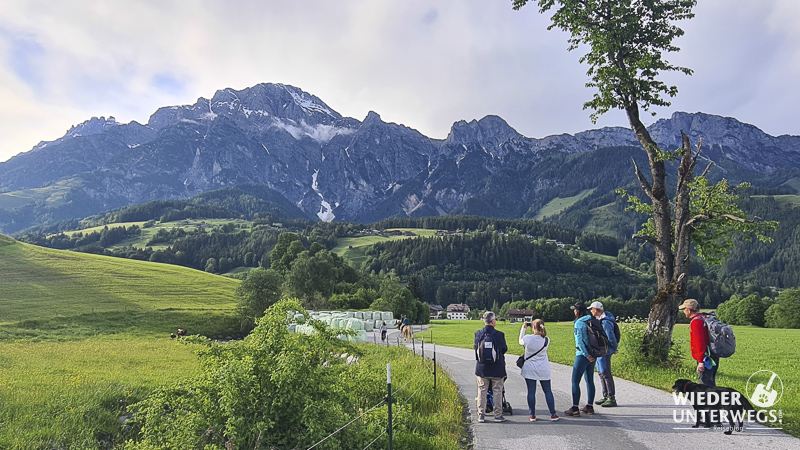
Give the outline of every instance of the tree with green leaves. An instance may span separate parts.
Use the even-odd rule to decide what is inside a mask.
[[[652,106],[670,106],[667,98],[677,95],[677,87],[668,85],[659,78],[663,72],[676,72],[691,75],[692,69],[675,65],[665,59],[664,54],[680,50],[672,42],[685,33],[674,22],[692,18],[695,0],[538,0],[540,13],[554,11],[548,29],[558,28],[570,34],[568,50],[588,49],[578,61],[588,64],[590,80],[585,86],[597,89],[593,97],[583,108],[592,110],[590,117],[594,122],[601,115],[613,109],[623,110],[638,141],[647,154],[650,173],[649,180],[634,161],[632,168],[649,203],[619,190],[632,204],[632,209],[650,215],[650,219],[634,237],[653,245],[656,255],[657,293],[652,301],[644,343],[646,353],[663,360],[668,356],[672,333],[677,317],[677,307],[686,298],[691,246],[695,246],[698,254],[711,262],[718,262],[726,255],[735,234],[749,238],[752,233],[762,241],[770,240],[763,233],[776,227],[776,223],[750,221],[735,201],[739,199],[725,180],[711,185],[705,177],[710,166],[697,178],[694,173],[702,142],[698,142],[696,152],[686,134],[682,132],[682,147],[674,151],[663,151],[652,138],[640,118],[640,110],[648,111]],[[677,162],[676,198],[671,198],[667,186],[667,162]],[[512,0],[514,9],[522,8],[529,0]]]
[[[236,295],[238,299],[237,311],[241,320],[242,330],[249,329],[255,324],[256,320],[264,315],[265,310],[280,300],[282,293],[282,286],[284,280],[280,273],[271,269],[255,268],[248,272],[246,279],[240,283],[236,290]]]

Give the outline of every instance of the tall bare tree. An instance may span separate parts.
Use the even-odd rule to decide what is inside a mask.
[[[693,175],[702,142],[694,149],[688,137],[682,132],[682,147],[674,151],[663,151],[652,138],[640,118],[640,110],[648,111],[652,106],[670,106],[666,98],[677,95],[677,87],[668,85],[658,78],[664,72],[677,72],[692,75],[691,69],[674,65],[665,60],[663,54],[680,51],[672,42],[685,33],[674,22],[694,17],[692,10],[697,0],[538,0],[540,13],[553,12],[549,29],[558,28],[570,33],[568,51],[588,46],[588,52],[578,60],[589,65],[590,80],[585,86],[596,88],[593,98],[583,106],[593,111],[590,116],[593,122],[601,115],[613,109],[623,110],[636,137],[648,156],[650,178],[634,163],[634,170],[641,187],[650,203],[645,203],[621,190],[635,210],[651,215],[650,219],[634,237],[644,240],[655,247],[656,261],[657,293],[651,304],[645,341],[645,351],[661,359],[667,359],[679,304],[686,298],[691,248],[693,244],[700,256],[713,263],[725,257],[735,235],[739,234],[748,238],[754,233],[760,240],[770,240],[762,233],[777,226],[774,222],[757,222],[750,220],[736,204],[738,198],[726,180],[710,185],[705,177],[710,165],[698,178]],[[667,187],[667,162],[679,162],[675,200],[671,199]],[[512,0],[514,10],[523,7],[529,0]]]

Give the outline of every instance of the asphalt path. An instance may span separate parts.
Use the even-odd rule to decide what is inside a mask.
[[[549,421],[549,415],[541,388],[537,384],[536,407],[537,422],[529,422],[526,384],[515,364],[516,356],[510,354],[506,361],[508,377],[505,384],[506,398],[513,408],[513,415],[506,414],[506,422],[494,424],[492,414],[487,415],[485,423],[477,423],[475,361],[474,350],[440,346],[436,346],[436,362],[459,387],[460,393],[468,402],[475,450],[530,450],[583,448],[604,450],[633,449],[800,449],[800,440],[779,430],[754,423],[745,423],[745,431],[724,435],[722,430],[691,428],[695,421],[679,420],[692,410],[691,406],[676,406],[673,394],[615,377],[618,407],[612,408],[595,407],[596,414],[577,417],[565,417],[563,412],[571,406],[571,366],[551,363],[552,387],[557,412],[561,419],[555,422]],[[388,338],[391,346],[397,344],[397,329],[390,329]],[[433,358],[434,345],[425,343],[425,357]],[[581,382],[581,407],[586,403],[585,382]],[[599,378],[595,373],[596,397],[601,395]],[[517,345],[515,336],[506,336],[510,347]],[[421,346],[419,341],[415,342],[416,354],[421,354]]]

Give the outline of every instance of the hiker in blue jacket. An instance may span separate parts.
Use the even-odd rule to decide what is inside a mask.
[[[494,411],[494,422],[504,422],[502,403],[504,382],[507,375],[506,370],[504,356],[508,349],[503,332],[495,330],[496,320],[495,313],[488,311],[483,314],[484,327],[474,333],[474,348],[476,352],[476,361],[475,374],[477,378],[478,392],[478,423],[485,423],[485,410],[487,401],[488,383],[492,381],[492,390],[495,401]],[[490,361],[479,354],[482,340],[486,350],[493,355]],[[485,334],[491,336],[490,343],[487,347],[484,339]]]
[[[602,398],[594,403],[603,407],[616,407],[617,403],[615,397],[615,386],[611,369],[611,357],[618,352],[618,343],[614,330],[614,326],[615,316],[610,312],[604,311],[604,306],[600,301],[594,301],[589,308],[591,313],[596,319],[600,320],[608,340],[608,355],[597,358],[596,366],[600,378],[602,391]]]
[[[594,376],[595,364],[596,358],[592,357],[588,349],[588,327],[587,323],[592,317],[583,302],[578,302],[569,308],[575,313],[574,331],[576,354],[573,366],[571,381],[573,406],[563,413],[567,416],[579,417],[581,412],[591,415],[594,414],[593,404],[595,393]],[[586,380],[588,401],[584,408],[579,409],[579,404],[581,392],[580,387],[580,381],[582,377]]]

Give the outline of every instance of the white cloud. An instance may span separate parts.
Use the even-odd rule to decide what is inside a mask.
[[[567,52],[566,34],[546,30],[548,18],[539,14],[535,2],[516,12],[509,1],[461,0],[422,1],[359,0],[286,2],[282,1],[197,1],[193,0],[114,2],[80,0],[0,2],[0,162],[44,140],[56,140],[71,126],[94,116],[115,116],[119,122],[144,121],[160,106],[194,103],[198,97],[211,97],[217,89],[240,89],[266,81],[296,86],[318,97],[342,115],[363,119],[371,109],[379,113],[384,120],[404,124],[432,137],[444,138],[454,121],[477,119],[489,114],[500,115],[521,133],[535,137],[578,131],[593,127],[581,105],[593,95],[584,87],[586,67],[578,66],[579,52]],[[693,77],[674,76],[680,91],[671,108],[657,111],[663,118],[678,110],[735,116],[774,134],[800,134],[792,109],[800,99],[800,89],[795,82],[800,71],[799,33],[796,23],[800,6],[795,0],[772,0],[755,3],[706,0],[698,4],[696,18],[681,25],[688,31],[679,43],[683,50],[669,59],[696,70]],[[611,111],[597,125],[627,125],[623,113]]]

